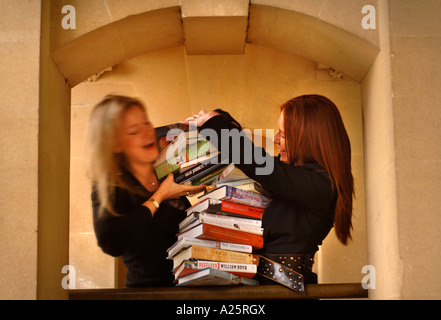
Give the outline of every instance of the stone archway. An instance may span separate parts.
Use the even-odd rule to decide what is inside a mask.
[[[243,54],[245,43],[260,45],[279,49],[302,56],[326,65],[347,75],[358,82],[363,81],[379,50],[372,44],[360,37],[313,16],[285,9],[261,5],[249,5],[248,1],[239,1],[240,5],[217,12],[209,7],[205,8],[191,6],[185,7],[185,0],[182,7],[173,7],[145,12],[130,16],[103,26],[72,40],[54,51],[52,55],[55,63],[71,87],[95,73],[137,56],[160,49],[184,45],[188,54],[194,55],[203,54]]]

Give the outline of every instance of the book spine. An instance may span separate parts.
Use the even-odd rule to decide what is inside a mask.
[[[220,262],[228,262],[250,264],[257,264],[259,260],[257,255],[236,252],[218,249],[202,247],[198,246],[192,246],[192,257],[196,259],[217,261]]]
[[[245,244],[253,246],[253,250],[258,250],[263,248],[263,237],[258,235],[230,229],[228,229],[208,224],[203,225],[204,230],[202,235],[197,237],[201,239],[222,241],[225,242],[230,242],[240,244]]]
[[[168,249],[168,255],[167,259],[172,259],[174,255],[175,255],[189,247],[193,245],[204,246],[204,247],[213,248],[224,250],[234,251],[246,253],[251,253],[253,248],[249,245],[221,242],[219,241],[205,240],[190,238],[183,238]],[[179,244],[182,242],[182,245]]]
[[[195,211],[194,216],[197,218],[203,219],[207,221],[211,221],[215,222],[231,224],[239,224],[243,226],[251,227],[256,228],[261,228],[262,224],[261,220],[250,219],[230,216],[215,214],[208,213],[204,212],[199,213]],[[210,224],[214,224],[216,223],[212,223]]]
[[[177,155],[173,155],[172,157],[167,157],[168,151],[172,151],[174,144],[170,144],[167,148],[162,151],[161,154],[155,162],[154,167],[159,180],[163,178],[170,173],[175,173],[179,172],[180,168],[180,164],[185,163],[191,160],[197,159],[198,157],[205,156],[210,150],[210,144],[208,140],[202,140],[188,146],[184,148],[182,152]]]
[[[248,278],[252,278],[257,272],[257,266],[254,264],[248,264],[236,263],[222,262],[202,260],[187,260],[183,262],[184,268],[179,274],[175,274],[176,277],[181,277],[201,269],[208,268],[218,269],[219,270],[232,273],[240,276]]]
[[[199,213],[199,222],[214,225],[229,229],[241,231],[258,235],[263,235],[263,230],[260,226],[261,220],[256,220],[240,218],[233,217],[221,215],[217,215],[205,213]]]
[[[230,186],[227,185],[226,196],[225,198],[232,202],[260,208],[266,208],[270,203],[270,199],[262,195],[255,193]]]
[[[175,179],[174,177],[176,183],[181,184],[185,183],[189,181],[191,182],[225,165],[221,163],[219,163],[213,164],[209,162],[205,162],[200,164],[189,170],[181,174],[175,176]]]
[[[241,231],[244,232],[257,235],[263,235],[263,228],[259,228],[244,226],[238,225],[240,224],[235,224],[224,222],[215,221],[208,219],[201,219],[200,221],[205,224],[208,224],[217,226],[233,230]]]
[[[211,180],[216,178],[217,176],[221,174],[224,169],[223,167],[220,168],[211,172],[206,175],[192,181],[192,185],[199,185],[210,182]]]
[[[220,203],[210,204],[206,211],[210,213],[215,213],[236,214],[241,216],[248,217],[256,219],[261,219],[265,209],[261,208],[244,205],[226,201],[222,200]]]

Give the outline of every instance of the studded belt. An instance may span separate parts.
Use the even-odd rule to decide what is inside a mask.
[[[310,273],[314,262],[314,254],[298,254],[294,255],[288,254],[266,254],[258,256],[260,257],[257,271],[260,275],[272,280],[285,286],[301,294],[305,293],[304,279],[303,274]]]

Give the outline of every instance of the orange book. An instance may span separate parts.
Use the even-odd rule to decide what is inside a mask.
[[[263,248],[263,236],[258,235],[237,230],[224,228],[219,226],[202,223],[182,233],[178,234],[178,239],[187,238],[195,238],[199,239],[220,241],[232,243],[251,245],[253,248],[253,250],[258,250]]]
[[[205,212],[210,213],[227,215],[232,216],[245,217],[253,219],[261,219],[262,216],[265,210],[264,208],[260,208],[221,200],[206,198],[193,206],[187,209],[187,215],[189,215],[193,212]]]

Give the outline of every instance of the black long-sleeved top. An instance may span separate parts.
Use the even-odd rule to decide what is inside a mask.
[[[238,157],[230,156],[228,160],[234,162],[244,173],[258,182],[266,189],[273,193],[273,200],[263,215],[262,220],[264,231],[264,246],[260,253],[265,254],[314,254],[333,226],[334,220],[334,213],[337,196],[337,192],[332,188],[331,181],[326,171],[316,163],[310,163],[300,166],[294,166],[281,162],[279,157],[272,157],[265,153],[264,149],[253,145],[251,150],[256,154],[265,155],[267,161],[274,161],[274,170],[268,175],[256,175],[256,168],[266,166],[261,164],[253,158],[252,163],[244,164],[245,151],[243,143],[239,149],[229,150],[228,155],[236,155],[240,153],[240,161],[237,161]],[[218,136],[218,149],[223,146],[221,134],[221,129],[241,129],[240,125],[227,113],[218,110],[222,115],[211,118],[200,128],[201,132],[205,129],[214,129]],[[221,154],[227,153],[221,149]]]
[[[166,250],[176,242],[176,235],[178,231],[178,225],[186,216],[185,212],[163,202],[153,217],[150,210],[142,204],[149,199],[151,195],[131,173],[125,172],[138,188],[143,188],[146,192],[146,196],[135,195],[122,188],[116,188],[114,206],[115,211],[122,216],[115,216],[106,211],[99,214],[100,203],[95,188],[92,193],[93,215],[94,227],[98,244],[104,252],[112,256],[122,256],[124,263],[128,268],[126,287],[159,286],[172,286],[174,278],[171,272],[172,268],[172,261],[166,259]],[[190,204],[186,198],[182,198],[187,208]]]

